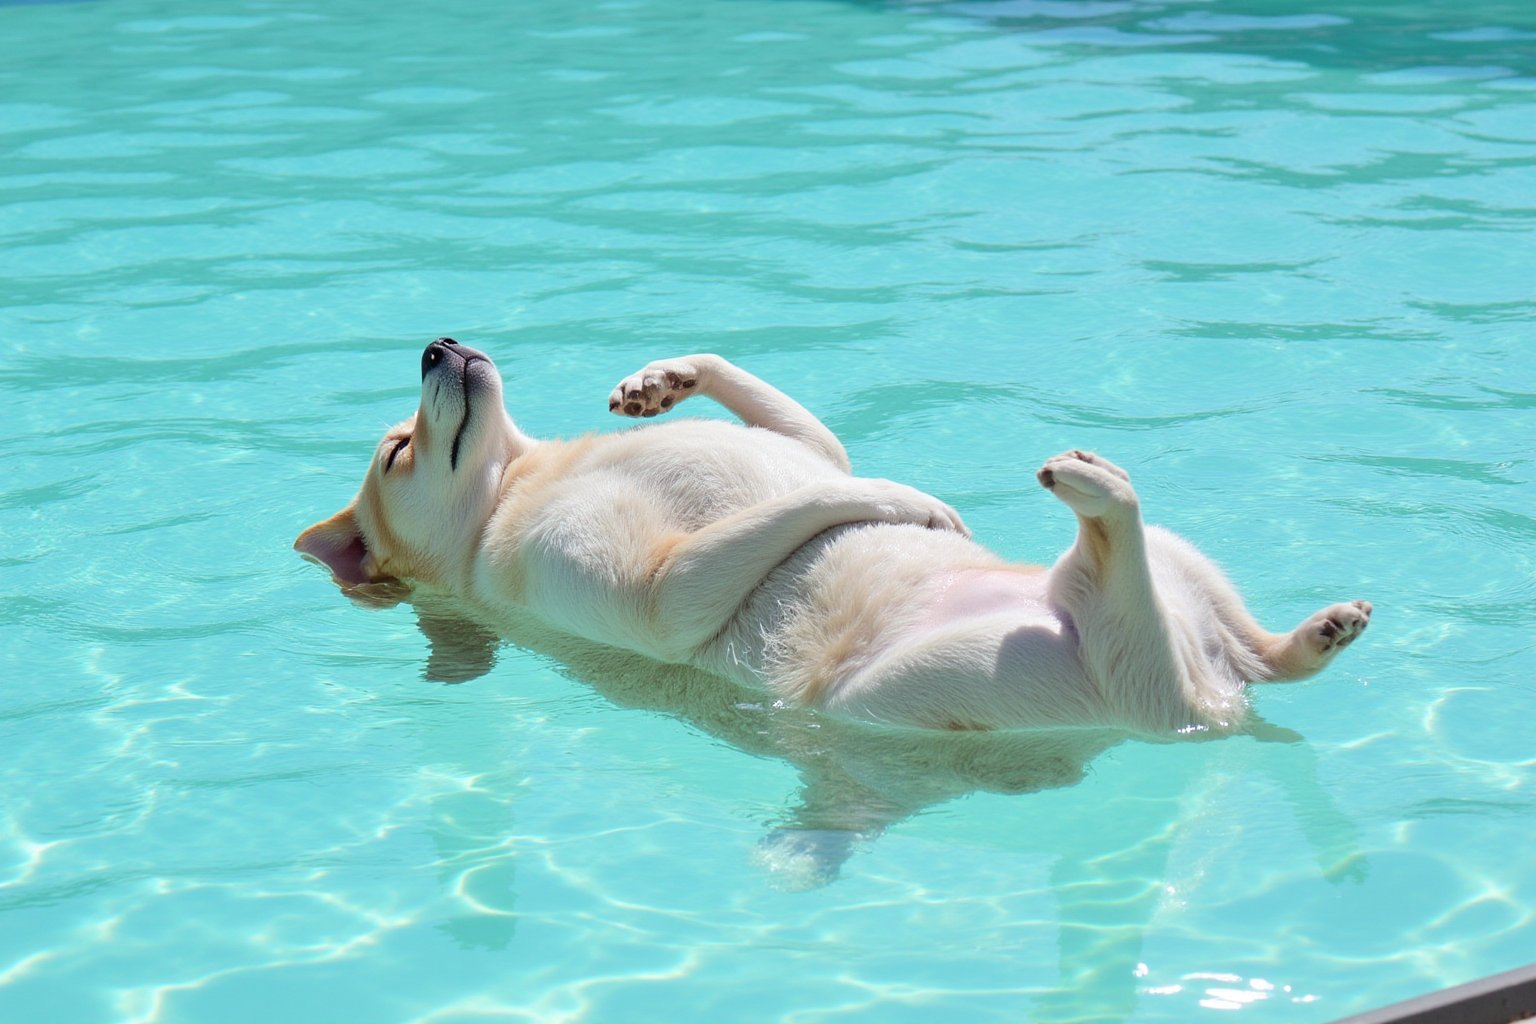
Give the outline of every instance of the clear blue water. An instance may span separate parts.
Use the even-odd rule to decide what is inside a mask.
[[[0,5],[0,636],[0,1020],[102,1022],[782,1021],[1319,1021],[1536,960],[1536,471],[1536,10],[1524,3],[1057,0],[893,4],[800,0],[624,0],[596,5],[242,0],[205,8],[145,0]],[[1101,450],[1134,472],[1148,513],[1220,559],[1263,619],[1279,626],[1340,597],[1375,601],[1372,631],[1321,679],[1259,692],[1255,705],[1291,742],[1124,743],[1091,760],[1082,779],[1009,771],[1011,749],[964,739],[904,761],[856,730],[738,702],[666,674],[600,679],[512,649],[492,675],[452,688],[421,680],[424,645],[407,610],[360,612],[288,549],[297,531],[347,500],[380,429],[413,407],[419,346],[450,333],[495,355],[522,428],[544,437],[617,427],[604,406],[611,383],[653,357],[712,348],[789,389],[843,436],[860,472],[915,482],[959,506],[980,538],[1014,558],[1045,562],[1070,541],[1071,521],[1031,479],[1043,457],[1072,445]],[[852,805],[884,798],[906,816],[858,845],[835,882],[810,890],[761,853],[762,837],[795,817],[801,772],[840,770]]]

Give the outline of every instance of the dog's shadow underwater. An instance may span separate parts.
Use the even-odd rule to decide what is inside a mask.
[[[705,672],[530,628],[501,636],[475,623],[459,603],[390,588],[353,588],[349,595],[374,608],[409,602],[431,649],[422,675],[432,684],[462,684],[479,679],[494,668],[500,648],[509,644],[550,660],[550,667],[618,706],[667,715],[752,756],[782,759],[797,769],[801,786],[755,847],[753,858],[776,889],[810,891],[834,882],[854,853],[892,826],[944,803],[976,793],[1027,795],[1078,784],[1099,755],[1126,741],[1171,745],[1206,741],[1200,734],[1164,740],[1105,728],[979,732],[953,732],[873,725],[783,704]],[[1050,887],[1058,906],[1059,985],[1036,993],[1032,1020],[1119,1019],[1140,999],[1142,939],[1167,896],[1171,853],[1180,840],[1211,822],[1207,814],[1182,822],[1190,791],[1222,782],[1190,774],[1188,758],[1166,775],[1127,783],[1135,792],[1109,806],[1086,807],[1081,820],[1044,822],[1021,813],[1018,846],[1050,861]],[[1259,772],[1288,803],[1320,874],[1330,882],[1359,881],[1367,870],[1355,828],[1321,783],[1315,751],[1301,736],[1250,713],[1242,730],[1210,734],[1210,741],[1228,745],[1235,755],[1218,762],[1224,775]]]
[[[1023,795],[1077,784],[1097,756],[1127,740],[1167,744],[1205,741],[1199,732],[1175,738],[1151,737],[1110,728],[1085,728],[958,732],[884,726],[836,717],[781,703],[711,674],[530,627],[506,638],[476,623],[461,604],[444,599],[397,593],[382,600],[352,594],[371,605],[409,601],[431,650],[422,675],[430,682],[459,685],[492,671],[500,648],[509,642],[552,660],[556,671],[592,688],[615,705],[666,714],[750,755],[783,759],[798,770],[801,785],[793,804],[758,845],[757,858],[781,888],[812,888],[833,881],[856,849],[894,824],[943,803],[977,792]],[[1272,778],[1287,795],[1325,873],[1342,876],[1359,869],[1352,827],[1318,781],[1315,753],[1296,732],[1268,723],[1251,710],[1241,730],[1209,734],[1212,742],[1242,743],[1245,738],[1263,745],[1263,755],[1244,758]],[[1174,823],[1163,821],[1148,827],[1165,834]],[[1129,837],[1132,846],[1152,837]]]

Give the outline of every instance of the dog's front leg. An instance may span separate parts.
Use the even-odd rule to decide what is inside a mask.
[[[815,536],[835,526],[867,522],[906,524],[970,534],[953,508],[916,489],[884,480],[850,478],[822,481],[738,512],[692,533],[672,535],[655,545],[646,598],[648,640],[663,659],[686,662],[695,651],[722,631],[751,592],[774,569]]]
[[[631,417],[652,417],[667,411],[693,395],[707,395],[749,425],[768,429],[800,441],[846,472],[851,470],[851,463],[839,439],[809,411],[780,390],[715,354],[698,354],[652,362],[617,385],[609,397],[610,412]]]

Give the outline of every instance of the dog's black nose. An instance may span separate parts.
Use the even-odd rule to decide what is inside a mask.
[[[458,347],[458,343],[452,338],[443,337],[434,341],[427,346],[422,357],[422,374],[423,378],[435,367],[441,362],[447,349]]]
[[[489,357],[468,345],[464,345],[451,338],[443,337],[435,340],[426,347],[422,357],[422,373],[423,379],[436,368],[446,362],[461,368],[466,368],[477,362],[491,363]]]

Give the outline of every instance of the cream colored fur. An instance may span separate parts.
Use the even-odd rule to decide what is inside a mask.
[[[529,626],[704,669],[788,701],[855,718],[935,729],[976,730],[1088,726],[1162,734],[1234,726],[1242,719],[1245,682],[1302,678],[1318,671],[1365,629],[1372,608],[1361,601],[1331,605],[1285,634],[1259,627],[1220,571],[1185,541],[1143,522],[1127,473],[1097,455],[1073,450],[1046,461],[1038,480],[1079,518],[1078,540],[1050,569],[1007,564],[972,540],[956,511],[937,499],[902,484],[853,476],[843,446],[822,423],[783,393],[715,355],[694,355],[652,363],[614,388],[609,409],[633,418],[660,415],[687,398],[708,395],[742,422],[685,419],[571,441],[538,441],[521,433],[504,410],[500,376],[484,355],[442,338],[423,356],[423,395],[417,414],[387,433],[352,504],[301,534],[294,547],[328,566],[341,584],[359,598],[448,597],[503,635]]]

